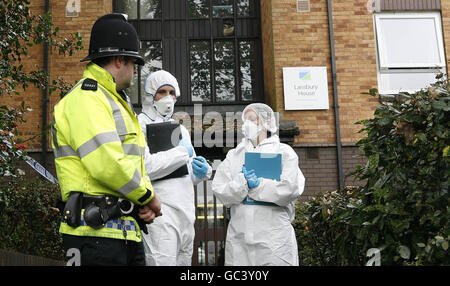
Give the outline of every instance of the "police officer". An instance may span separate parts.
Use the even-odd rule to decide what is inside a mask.
[[[123,14],[109,14],[101,17],[94,23],[91,33],[89,55],[81,61],[90,61],[85,68],[83,77],[61,101],[54,107],[54,120],[52,130],[52,144],[55,156],[55,164],[63,200],[65,204],[60,230],[63,235],[63,243],[66,251],[79,256],[80,265],[145,265],[145,261],[141,230],[161,214],[161,203],[154,191],[144,166],[144,152],[146,141],[136,117],[127,103],[123,90],[129,86],[136,70],[135,64],[144,65],[144,60],[139,54],[139,41],[136,31]]]

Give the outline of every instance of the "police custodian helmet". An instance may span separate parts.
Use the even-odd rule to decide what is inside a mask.
[[[113,56],[128,56],[136,58],[136,63],[140,65],[144,65],[144,59],[139,54],[140,42],[136,31],[132,25],[128,23],[125,14],[114,13],[112,14],[108,14],[101,17],[95,22],[92,28],[90,40],[89,53],[87,57],[81,60],[81,62],[88,61],[99,58]]]

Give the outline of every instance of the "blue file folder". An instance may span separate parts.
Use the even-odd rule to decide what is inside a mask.
[[[280,177],[282,172],[282,155],[274,153],[267,153],[245,152],[245,166],[247,170],[254,170],[257,177],[259,177],[276,180],[276,181],[280,181]]]

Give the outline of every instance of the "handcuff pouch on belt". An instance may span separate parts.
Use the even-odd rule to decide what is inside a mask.
[[[141,229],[146,233],[145,222],[139,218],[138,211],[138,207],[128,200],[111,196],[92,196],[84,194],[80,192],[71,192],[64,208],[63,217],[67,224],[72,227],[76,227],[80,226],[81,218],[81,211],[84,207],[84,212],[83,217],[86,224],[94,229],[99,229],[105,226],[107,221],[119,218],[122,216],[127,215],[131,216],[136,219]]]
[[[81,219],[81,211],[82,205],[83,193],[79,192],[71,192],[67,201],[65,204],[63,211],[63,217],[67,224],[72,227],[76,227],[80,225]]]
[[[122,216],[122,212],[118,203],[111,204],[111,206],[104,206],[102,203],[92,202],[85,207],[84,215],[84,220],[87,225],[95,229],[99,229],[105,226],[106,222],[110,220],[119,218]]]

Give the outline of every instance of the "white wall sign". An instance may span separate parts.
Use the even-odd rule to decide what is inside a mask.
[[[314,110],[329,109],[328,88],[327,70],[326,67],[285,67],[283,70],[284,94],[285,110]]]

